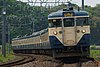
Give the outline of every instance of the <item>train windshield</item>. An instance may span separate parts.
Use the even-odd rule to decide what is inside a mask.
[[[76,18],[76,25],[78,26],[89,25],[89,20],[88,22],[89,18],[87,17],[79,17],[81,18]]]
[[[64,21],[64,27],[70,27],[74,26],[74,18],[65,18]]]
[[[53,19],[49,20],[49,27],[62,27],[62,23],[61,19]]]

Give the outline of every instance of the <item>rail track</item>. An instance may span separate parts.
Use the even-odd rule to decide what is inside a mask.
[[[88,57],[78,58],[80,57],[75,57],[71,58],[73,57],[67,58],[57,58],[55,59],[49,56],[41,55],[34,55],[35,59],[36,57],[35,61],[34,61],[30,63],[25,64],[28,65],[26,67],[99,67],[99,61],[95,60],[94,58]],[[24,67],[24,65],[20,66],[18,67]],[[31,56],[33,56],[32,53]],[[31,65],[32,66],[30,66],[30,65]]]
[[[89,58],[91,57],[87,58],[83,58],[75,57],[71,58],[73,57],[67,58],[59,58],[55,59],[49,56],[43,55],[28,54],[14,54],[17,56],[23,57],[21,59],[16,61],[2,64],[0,64],[0,67],[99,67],[100,62],[94,59],[95,58]]]
[[[20,56],[20,59],[19,59],[12,61],[0,64],[0,67],[10,67],[18,65],[27,64],[25,63],[31,62],[35,60],[35,58],[31,57],[33,56],[20,54],[15,54],[16,56]]]

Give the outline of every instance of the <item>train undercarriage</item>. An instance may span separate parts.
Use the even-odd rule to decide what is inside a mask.
[[[77,49],[74,47],[67,47],[56,49],[20,49],[16,50],[18,49],[12,51],[14,51],[14,53],[18,53],[29,54],[38,54],[47,55],[51,56],[55,58],[64,57],[71,57],[75,56],[88,57],[90,55],[90,51],[89,46],[87,46],[80,48],[79,46]]]

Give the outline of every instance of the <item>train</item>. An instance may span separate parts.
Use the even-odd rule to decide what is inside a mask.
[[[90,56],[90,38],[91,38],[90,34],[89,13],[87,11],[79,10],[75,10],[71,7],[69,8],[64,9],[54,12],[50,13],[48,16],[48,28],[42,30],[37,32],[35,32],[31,35],[12,39],[12,46],[14,53],[27,53],[44,54],[49,55],[56,58],[63,57],[86,57]]]

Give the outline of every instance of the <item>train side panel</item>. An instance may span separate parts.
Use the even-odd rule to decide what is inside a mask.
[[[43,49],[44,47],[44,49],[49,48],[50,48],[50,46],[48,36],[48,32],[45,33],[35,37],[32,37],[24,39],[14,40],[12,42],[13,49],[17,49],[15,50],[20,49]],[[47,48],[45,48],[45,47],[46,47]]]

